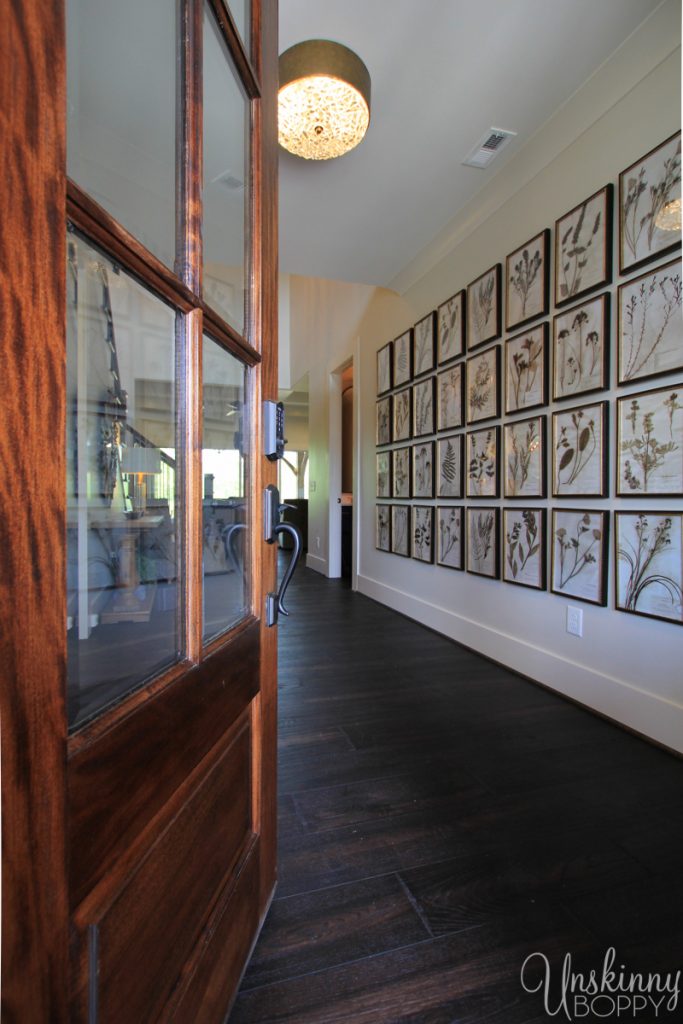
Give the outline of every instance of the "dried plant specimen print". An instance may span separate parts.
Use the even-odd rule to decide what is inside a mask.
[[[659,226],[657,222],[667,205],[681,198],[681,134],[679,131],[619,175],[620,269],[622,273],[632,270],[680,246],[681,242],[680,230],[667,230]]]
[[[500,411],[500,390],[499,386],[500,346],[496,345],[492,348],[467,360],[466,369],[466,415],[468,424],[499,416]]]
[[[670,372],[683,367],[683,331],[681,277],[681,263],[677,260],[619,286],[618,375],[619,384]]]
[[[486,429],[467,433],[467,497],[498,497],[498,466],[499,436],[500,428],[497,426]]]
[[[555,316],[553,323],[553,363],[554,367],[553,398],[560,399],[607,388],[609,381],[609,313],[610,295],[606,293]]]
[[[537,508],[504,509],[503,528],[504,545],[503,576],[504,581],[545,590],[545,509]]]
[[[553,496],[586,496],[603,497],[605,493],[607,442],[607,402],[600,402],[553,414]]]
[[[468,572],[495,578],[499,578],[499,563],[498,556],[499,540],[498,536],[499,520],[499,510],[494,507],[466,508],[467,526],[467,563],[466,567]]]
[[[393,441],[401,441],[410,439],[411,433],[411,388],[406,388],[393,395]]]
[[[550,230],[546,229],[506,257],[506,326],[508,330],[518,327],[537,317],[547,314],[549,297],[548,280],[548,271]]]
[[[378,400],[376,404],[376,442],[377,446],[391,443],[391,397]]]
[[[465,291],[463,289],[437,308],[437,360],[439,365],[443,364],[462,355],[465,349]]]
[[[390,342],[377,351],[377,394],[381,395],[392,389],[392,351],[393,347],[392,342]]]
[[[617,512],[615,531],[617,555],[616,609],[683,624],[683,549],[682,544],[683,512],[647,512]]]
[[[555,233],[555,304],[559,306],[611,282],[611,224],[613,193],[613,185],[608,185],[556,221]]]
[[[411,475],[410,471],[411,463],[411,451],[410,447],[403,447],[392,450],[391,454],[392,458],[392,496],[395,498],[409,498],[411,495]]]
[[[438,430],[454,429],[463,425],[463,364],[461,363],[453,366],[437,375],[437,426]]]
[[[463,570],[464,536],[463,506],[441,506],[436,508],[437,528],[437,564],[459,570]]]
[[[504,432],[505,497],[512,498],[545,497],[545,416],[539,416],[534,418],[505,424]]]
[[[467,286],[467,348],[471,350],[499,337],[501,332],[501,264],[497,264]]]
[[[458,498],[462,497],[463,479],[463,462],[462,458],[463,446],[463,434],[450,437],[440,438],[437,444],[438,460],[437,497],[443,497]]]
[[[434,441],[428,441],[413,446],[412,464],[413,468],[413,498],[432,498],[434,494]]]
[[[428,434],[434,433],[434,378],[432,377],[413,385],[413,414],[414,436],[418,437]]]
[[[394,340],[393,347],[393,386],[398,387],[409,382],[412,376],[412,339],[413,333],[411,329],[402,334]]]
[[[434,511],[433,507],[416,505],[412,509],[412,557],[418,560],[433,563],[433,531]]]
[[[632,395],[619,399],[617,405],[617,449],[618,465],[617,494],[621,496],[638,497],[648,495],[683,496],[683,383],[669,387]]]
[[[552,556],[551,591],[600,605],[606,604],[606,568],[608,513],[594,510],[567,510],[553,509],[552,516],[551,544]]]
[[[415,377],[432,370],[435,365],[435,335],[436,313],[432,312],[417,323],[414,328],[413,365]]]
[[[376,505],[376,549],[389,552],[391,549],[390,539],[391,535],[390,516],[391,510],[391,506],[386,504]]]
[[[387,451],[377,453],[376,458],[376,497],[387,498],[391,497],[391,453]]]
[[[406,505],[391,505],[391,549],[393,553],[405,557],[410,557],[410,506]]]
[[[505,408],[508,413],[530,409],[547,403],[547,370],[548,324],[544,322],[508,340],[505,344],[505,387],[506,391]]]

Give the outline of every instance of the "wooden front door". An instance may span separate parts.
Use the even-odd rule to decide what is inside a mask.
[[[1,46],[3,174],[0,240],[2,255],[2,624],[2,1021],[217,1022],[224,1020],[275,885],[276,632],[264,624],[265,593],[275,588],[275,550],[263,543],[263,491],[276,477],[262,446],[262,401],[276,398],[276,160],[277,0],[67,0],[16,0],[8,8]]]

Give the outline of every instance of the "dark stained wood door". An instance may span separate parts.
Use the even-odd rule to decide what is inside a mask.
[[[262,493],[276,474],[262,454],[261,402],[277,395],[277,263],[276,176],[277,0],[110,3],[16,0],[7,10],[1,62],[3,181],[0,232],[2,259],[2,571],[0,575],[2,762],[2,1020],[9,1022],[223,1021],[273,893],[275,878],[276,631],[264,625],[265,595],[275,584],[275,550],[262,542]],[[232,113],[223,113],[220,96],[230,82]]]

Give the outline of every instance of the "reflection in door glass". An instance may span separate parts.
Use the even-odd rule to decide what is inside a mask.
[[[206,335],[203,342],[203,570],[204,592],[204,639],[209,640],[228,629],[247,614],[249,597],[248,575],[249,553],[247,530],[248,521],[245,476],[248,436],[248,424],[245,413],[245,394],[246,370],[244,364]]]
[[[177,659],[179,646],[176,609],[178,589],[175,403],[175,312],[73,232],[67,239],[67,644],[68,658],[67,685],[69,725],[75,727],[118,700]]]

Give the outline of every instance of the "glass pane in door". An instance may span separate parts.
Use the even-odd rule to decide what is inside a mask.
[[[228,7],[247,51],[249,54],[250,36],[250,25],[251,7],[250,0],[229,0]]]
[[[178,610],[178,495],[176,489],[175,344],[175,312],[76,233],[69,233],[67,243],[67,590],[68,710],[70,727],[78,726],[117,701],[177,659],[179,647]]]
[[[249,578],[248,517],[245,475],[248,439],[248,422],[245,415],[246,368],[238,359],[206,335],[203,342],[203,574],[204,596],[204,639],[209,640],[228,629],[247,614],[249,601]]]

